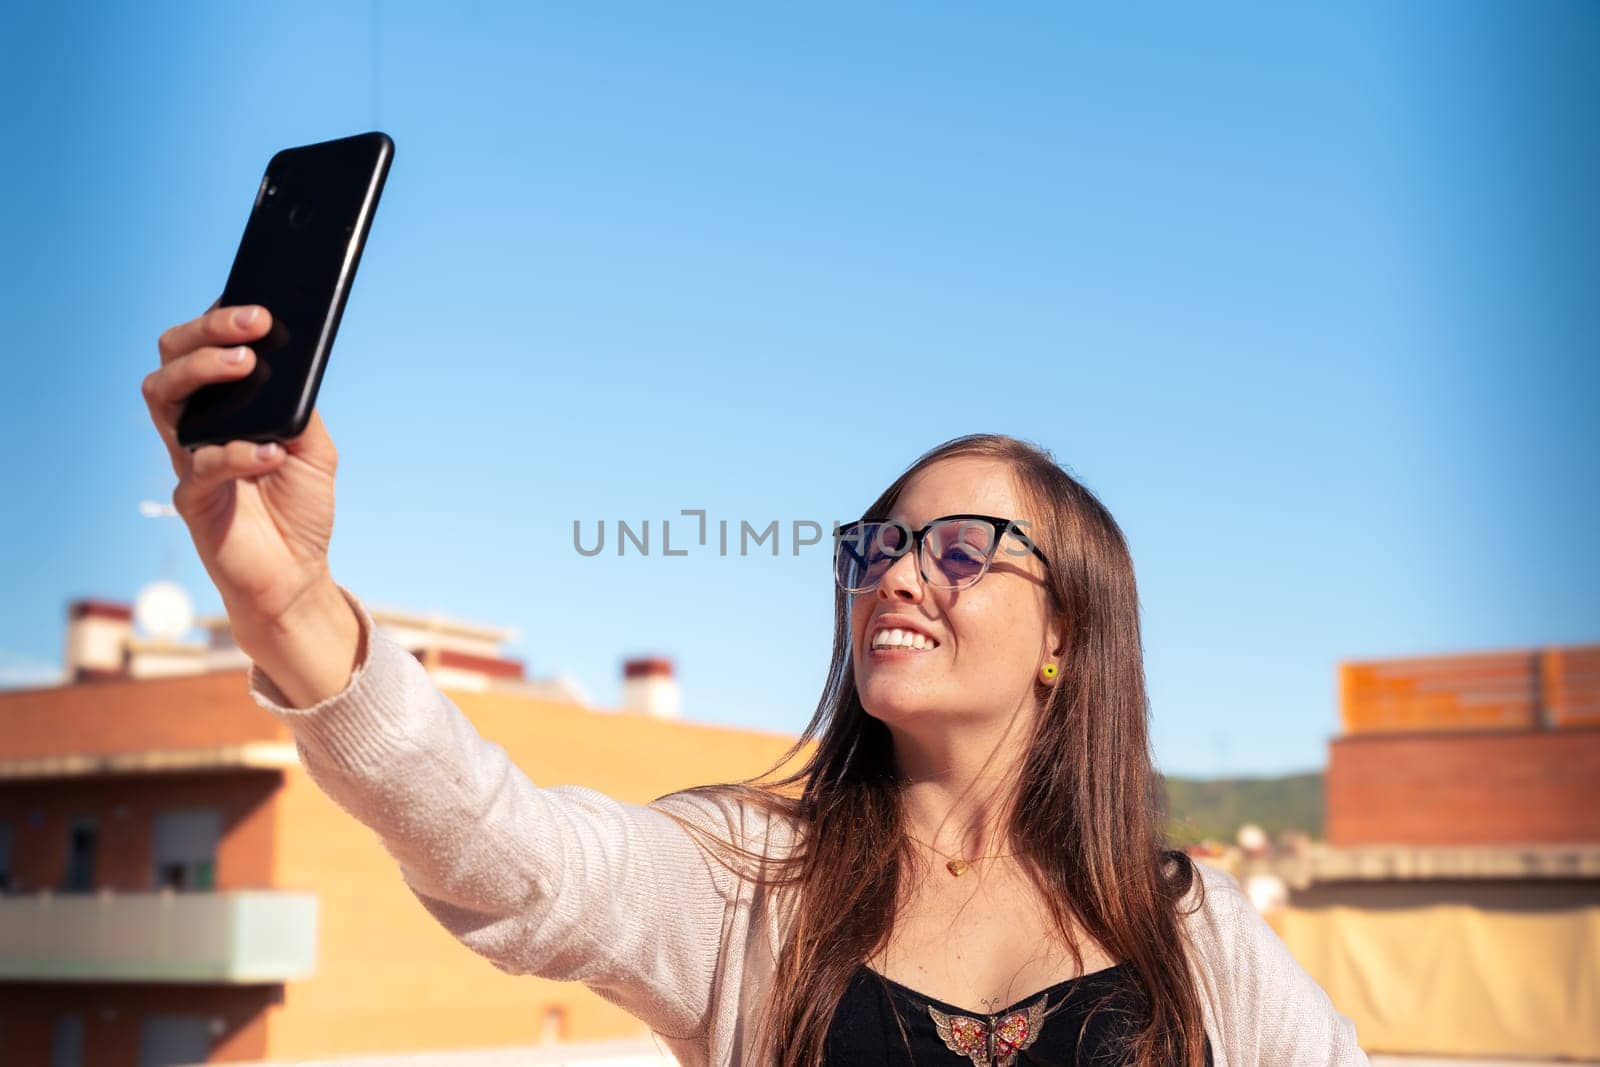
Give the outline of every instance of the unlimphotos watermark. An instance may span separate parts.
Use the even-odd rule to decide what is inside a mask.
[[[742,518],[730,527],[728,518],[715,521],[715,550],[719,556],[746,556],[764,551],[774,558],[780,555],[784,543],[783,532],[787,530],[791,556],[798,556],[802,549],[824,543],[824,524],[811,519],[771,520],[760,526]],[[862,543],[870,539],[872,552],[897,557],[914,545],[916,531],[901,520],[885,520],[868,524],[832,520],[829,553],[836,555],[840,542],[847,542],[864,555],[869,549]],[[705,508],[680,508],[680,518],[694,519],[690,530],[680,533],[680,542],[674,546],[671,519],[662,518],[659,525],[659,555],[684,557],[697,549],[710,549],[713,531]],[[617,520],[613,526],[614,555],[627,556],[631,544],[633,555],[652,556],[652,520]],[[608,523],[597,519],[592,540],[585,540],[583,520],[573,519],[573,548],[584,557],[597,557],[606,551]],[[1014,556],[1027,555],[1033,548],[1026,534],[1027,521],[1017,520],[1005,530],[1014,536],[1016,543],[995,547],[995,551]],[[960,519],[959,524],[982,528],[978,520]]]

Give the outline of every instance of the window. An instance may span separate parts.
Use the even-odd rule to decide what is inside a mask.
[[[172,1067],[176,1065],[200,1063],[208,1061],[211,1053],[210,1018],[205,1016],[154,1015],[144,1018],[140,1027],[138,1067]]]
[[[156,814],[152,834],[154,887],[184,890],[212,890],[215,886],[215,865],[222,829],[222,814],[219,808],[193,808],[161,811]]]
[[[540,1044],[554,1044],[563,1042],[566,1038],[566,1019],[564,1009],[560,1006],[549,1006],[544,1011],[538,1040]]]
[[[56,1016],[52,1038],[50,1067],[83,1067],[85,1048],[85,1034],[84,1017],[80,1012]]]
[[[12,870],[12,831],[10,822],[0,822],[0,894],[14,889]]]
[[[93,816],[80,816],[74,819],[70,830],[68,864],[63,890],[69,892],[94,890],[94,867],[97,838],[97,823]]]

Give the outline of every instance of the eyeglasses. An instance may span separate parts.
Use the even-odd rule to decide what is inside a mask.
[[[976,584],[989,569],[999,549],[1002,536],[1008,533],[1020,540],[1026,548],[1048,566],[1047,557],[1020,531],[1027,523],[995,516],[965,514],[940,517],[914,532],[903,522],[855,521],[840,528],[836,535],[834,577],[842,590],[854,594],[867,592],[877,587],[894,562],[912,548],[916,551],[919,575],[925,584],[942,589],[966,589]],[[1027,552],[1006,550],[1009,555],[1023,555]]]

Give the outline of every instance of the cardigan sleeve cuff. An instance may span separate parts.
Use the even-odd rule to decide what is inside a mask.
[[[298,743],[313,748],[329,762],[344,769],[376,768],[407,744],[408,687],[413,673],[426,671],[411,652],[379,631],[368,609],[353,592],[336,582],[357,616],[366,652],[343,690],[305,708],[290,707],[285,695],[261,668],[252,661],[248,674],[248,690],[251,700],[289,726]]]

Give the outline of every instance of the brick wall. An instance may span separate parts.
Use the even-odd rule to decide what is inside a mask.
[[[1332,740],[1326,782],[1326,838],[1334,845],[1396,844],[1442,845],[1600,842],[1600,728],[1577,727],[1564,729],[1450,733],[1349,735]]]
[[[83,815],[95,820],[93,886],[125,892],[147,892],[156,887],[152,835],[157,814],[168,809],[215,808],[222,816],[214,889],[274,888],[274,856],[279,829],[271,806],[284,778],[281,771],[238,771],[216,774],[163,774],[104,776],[0,783],[0,823],[10,824],[12,837],[11,872],[15,891],[62,890],[67,869],[73,819]]]

